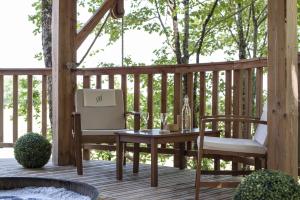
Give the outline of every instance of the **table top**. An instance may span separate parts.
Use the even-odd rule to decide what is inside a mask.
[[[183,131],[165,132],[161,131],[161,129],[152,129],[135,131],[131,130],[124,130],[115,132],[115,134],[120,135],[132,136],[143,137],[172,137],[181,136],[185,134],[191,135],[199,135],[200,131],[199,128],[195,128],[190,131]],[[206,130],[206,132],[216,132],[211,130],[210,130]]]

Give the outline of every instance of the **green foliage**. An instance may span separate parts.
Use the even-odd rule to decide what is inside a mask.
[[[19,164],[26,168],[40,168],[44,166],[49,161],[51,154],[51,145],[49,141],[47,139],[40,135],[36,133],[27,133],[27,134],[19,138],[16,143],[14,149],[14,153],[15,157]]]
[[[36,12],[32,15],[30,15],[28,16],[28,20],[34,24],[35,26],[34,30],[33,31],[34,34],[36,35],[40,33],[41,33],[42,27],[42,17],[41,19],[42,13],[41,15],[42,11],[42,1],[40,0],[35,1],[32,5],[33,9],[34,8]]]
[[[284,200],[300,200],[300,187],[298,183],[292,177],[282,173],[282,172],[277,171],[263,170],[255,172],[245,178],[241,183],[236,190],[235,197],[234,195],[234,200],[273,200],[277,199]]]
[[[18,95],[18,100],[19,108],[18,112],[19,116],[21,116],[25,117],[27,114],[27,101],[28,101],[27,97],[28,89],[28,85],[27,78],[23,78],[21,77],[18,82],[18,90],[19,88]],[[41,111],[41,81],[34,77],[32,83],[33,88],[32,89],[32,97],[33,103],[32,101],[33,109],[33,115],[34,119],[39,119]],[[4,101],[6,109],[7,108],[13,108],[13,97],[12,90],[13,92],[12,83],[12,79],[10,79],[6,82],[5,93],[5,97]],[[25,120],[27,120],[26,117]]]

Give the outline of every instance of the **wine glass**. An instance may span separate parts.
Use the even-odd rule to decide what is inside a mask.
[[[161,113],[160,117],[162,126],[162,130],[166,130],[167,128],[167,117],[168,117],[167,113]]]
[[[141,112],[140,117],[141,115],[141,119],[144,125],[145,125],[145,129],[141,130],[144,131],[148,131],[147,126],[149,118],[149,113],[147,112]]]

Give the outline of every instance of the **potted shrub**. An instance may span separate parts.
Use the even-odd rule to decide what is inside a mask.
[[[19,164],[26,168],[40,168],[44,166],[49,161],[51,154],[51,145],[49,141],[47,139],[40,135],[36,133],[29,133],[17,139],[14,149],[14,153],[15,157]]]
[[[253,173],[246,177],[240,184],[237,188],[234,196],[234,200],[273,200],[277,199],[284,200],[300,200],[300,187],[293,177],[290,176],[278,171],[264,170],[260,170]]]

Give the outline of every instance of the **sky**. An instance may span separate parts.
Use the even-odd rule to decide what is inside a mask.
[[[0,53],[1,57],[0,62],[0,68],[31,68],[44,67],[43,61],[39,61],[33,57],[40,52],[42,48],[41,43],[41,35],[34,35],[32,32],[35,26],[30,22],[28,20],[28,15],[33,14],[34,10],[31,5],[35,0],[14,0],[4,1],[2,0],[0,8],[0,23],[2,27],[0,41]],[[154,57],[153,50],[159,48],[165,39],[155,34],[150,35],[141,31],[129,31],[124,34],[125,40],[125,55],[129,55],[133,58],[134,62],[141,62],[150,65]],[[86,61],[85,66],[90,67],[95,67],[100,62],[105,62],[114,63],[117,65],[121,65],[121,43],[120,41],[110,47],[105,47],[107,39],[103,37],[98,39],[94,47],[94,48],[101,48],[106,49],[92,58],[87,58]],[[220,51],[208,57],[202,57],[202,62],[220,61],[224,60],[224,56],[222,56],[222,52]],[[78,51],[78,60],[80,60],[93,38],[91,35]],[[80,16],[80,21],[85,21],[90,17],[89,14],[83,12]]]

